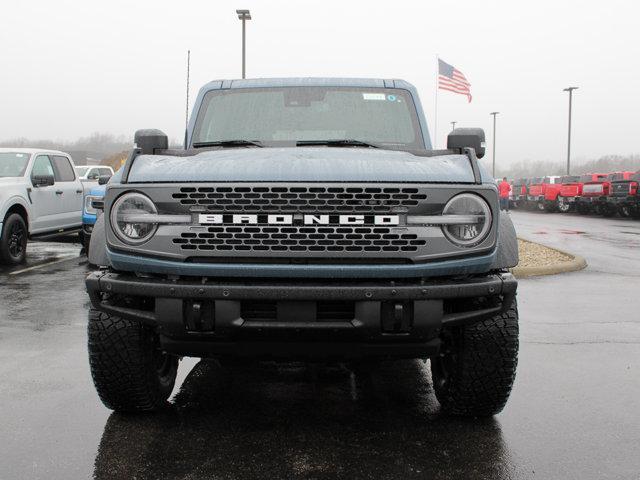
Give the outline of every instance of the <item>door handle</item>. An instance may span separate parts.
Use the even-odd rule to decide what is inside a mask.
[[[83,190],[76,190],[76,193],[79,194],[83,193]]]
[[[63,193],[63,191],[62,190],[58,190],[54,193],[56,193],[56,195],[62,195]]]

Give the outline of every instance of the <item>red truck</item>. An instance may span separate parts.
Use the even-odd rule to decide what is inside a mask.
[[[557,207],[557,199],[561,186],[559,176],[548,176],[542,177],[533,178],[528,188],[527,201],[528,208],[536,209],[549,212],[554,211]]]
[[[603,208],[606,203],[606,199],[610,192],[611,185],[610,180],[610,175],[601,173],[593,173],[580,176],[580,183],[583,183],[582,189],[582,193],[576,200],[576,208],[579,214],[587,214],[593,212],[600,214],[607,214],[609,209]]]
[[[582,194],[582,187],[583,185],[580,181],[580,176],[573,176],[569,175],[567,176],[562,176],[560,180],[560,189],[557,198],[557,209],[561,212],[565,213],[571,211],[575,208],[576,199]]]

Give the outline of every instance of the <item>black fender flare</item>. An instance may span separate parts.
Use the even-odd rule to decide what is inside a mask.
[[[98,214],[94,227],[92,231],[89,249],[89,263],[98,266],[109,266],[109,260],[107,255],[105,225],[104,218],[104,214]]]
[[[516,266],[519,261],[517,236],[513,223],[509,214],[504,213],[500,213],[499,220],[497,246],[496,256],[492,266],[494,270],[511,268]]]

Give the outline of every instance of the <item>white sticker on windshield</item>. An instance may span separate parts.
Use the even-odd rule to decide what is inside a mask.
[[[366,100],[382,100],[382,101],[386,100],[386,95],[383,93],[363,93],[363,99]]]

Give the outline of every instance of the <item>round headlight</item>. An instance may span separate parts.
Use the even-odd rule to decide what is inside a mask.
[[[111,209],[110,219],[113,230],[118,237],[124,242],[130,244],[140,244],[145,242],[152,237],[157,228],[157,223],[152,223],[144,217],[157,214],[157,209],[151,200],[143,194],[131,192],[123,195],[116,200]]]
[[[454,244],[465,247],[470,247],[476,245],[486,238],[491,228],[491,211],[486,201],[477,195],[468,193],[464,193],[454,197],[444,206],[443,215],[451,215],[452,223],[443,225],[442,230],[446,237]],[[460,221],[455,221],[457,216]]]

